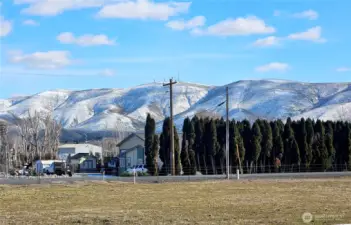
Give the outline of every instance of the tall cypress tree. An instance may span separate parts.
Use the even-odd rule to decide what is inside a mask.
[[[164,119],[163,125],[162,132],[160,136],[160,159],[161,159],[163,163],[161,172],[160,173],[160,174],[165,175],[167,175],[171,173],[170,168],[170,128],[170,118],[168,117]]]
[[[346,123],[346,135],[347,139],[346,148],[345,150],[346,154],[345,153],[346,157],[345,158],[347,163],[347,167],[350,172],[351,170],[351,127],[350,123]]]
[[[188,118],[184,120],[183,127],[182,147],[181,154],[181,159],[182,169],[184,173],[184,175],[189,175],[190,171],[189,173],[190,165],[190,161],[189,157],[188,148],[189,144],[187,138],[187,133],[186,127],[188,126],[188,122],[189,122]]]
[[[204,144],[204,124],[202,119],[198,119],[198,118],[196,115],[192,120],[192,121],[194,128],[195,134],[195,138],[193,146],[194,151],[195,151],[197,166],[197,170],[201,172],[203,175],[205,172],[205,164],[204,157],[205,153]]]
[[[145,148],[146,162],[146,166],[148,170],[148,171],[152,176],[155,172],[154,155],[153,146],[155,131],[155,121],[151,116],[149,113],[147,116],[145,128]]]
[[[252,157],[253,159],[253,151],[251,141],[251,136],[252,138],[251,131],[251,125],[249,121],[245,119],[240,123],[238,124],[241,131],[241,135],[243,139],[245,150],[245,163],[246,173],[250,172],[249,171],[249,162],[250,164]]]
[[[175,160],[174,158],[175,166],[175,173],[176,175],[180,175],[181,173],[181,160],[180,155],[181,151],[180,146],[180,142],[176,127],[174,126],[173,125],[174,133],[174,154]]]
[[[272,148],[273,144],[272,131],[271,127],[267,120],[262,120],[260,124],[260,128],[262,135],[261,147],[262,149],[260,158],[262,169],[261,167],[261,172],[266,172],[266,162],[268,162],[269,163],[271,158]]]
[[[218,145],[217,141],[216,126],[215,122],[212,118],[211,120],[206,120],[205,123],[205,143],[207,158],[207,167],[208,169],[210,164],[210,174],[214,174],[216,170],[214,158],[217,152]]]
[[[308,159],[308,150],[307,137],[306,122],[304,118],[303,118],[298,122],[295,134],[296,140],[298,143],[299,148],[302,167],[302,171],[306,171],[306,166]]]
[[[295,169],[294,168],[294,165],[300,166],[300,157],[299,148],[295,138],[294,133],[292,127],[292,122],[290,117],[289,116],[285,125],[284,130],[284,162],[285,166],[291,166],[291,170]],[[296,126],[296,124],[293,125]]]
[[[254,122],[252,129],[252,147],[251,164],[254,163],[255,165],[255,172],[257,172],[257,166],[259,157],[261,153],[261,145],[262,135],[260,130],[259,121],[256,120],[256,122]]]
[[[196,156],[194,148],[194,145],[196,136],[195,132],[194,125],[191,121],[189,121],[187,129],[187,134],[188,148],[188,152],[190,163],[190,174],[195,175],[196,173],[197,167]]]
[[[305,160],[306,158],[305,166],[307,171],[311,170],[310,169],[310,164],[312,163],[313,157],[312,150],[313,146],[314,134],[314,128],[312,120],[308,118],[306,121],[305,125],[306,127],[306,140],[307,144],[306,155]]]
[[[152,155],[153,159],[153,168],[151,170],[151,174],[154,175],[158,175],[159,173],[158,161],[159,151],[159,139],[157,135],[155,133],[153,140],[152,153],[153,151]]]
[[[314,131],[315,131],[315,135],[313,149],[312,155],[313,153],[313,159],[314,169],[318,171],[323,171],[326,169],[325,166],[326,164],[324,160],[328,155],[328,153],[327,149],[325,145],[325,129],[323,124],[321,120],[317,120]]]
[[[196,160],[195,153],[192,149],[194,145],[195,137],[195,133],[193,124],[188,117],[184,120],[183,127],[182,150],[181,155],[182,167],[185,175],[194,174],[196,174]]]
[[[215,159],[217,171],[219,170],[221,174],[224,174],[226,170],[225,169],[226,152],[225,154],[226,146],[226,124],[223,118],[219,119],[221,120],[215,120],[216,125],[217,139],[217,149]]]
[[[276,122],[280,132],[280,136],[283,137],[284,131],[285,126],[282,120],[280,119],[279,118]]]
[[[243,165],[245,157],[245,148],[244,144],[243,139],[239,131],[239,130],[238,126],[237,126],[234,121],[233,126],[233,131],[231,151],[233,156],[234,164],[231,164],[232,166],[236,166],[237,169],[240,169],[241,173],[243,172]],[[239,163],[241,166],[241,168],[239,168]],[[231,172],[235,172],[234,170]],[[234,169],[234,167],[231,168]],[[238,156],[239,153],[239,158]],[[239,162],[240,160],[240,164]]]
[[[323,161],[324,169],[327,170],[331,168],[335,159],[335,149],[333,143],[334,136],[333,135],[334,131],[333,130],[333,123],[332,121],[328,121],[324,124],[325,128],[325,145],[327,150],[326,153],[328,153],[324,156]]]
[[[280,160],[281,162],[284,151],[284,147],[283,140],[281,136],[281,132],[277,121],[276,120],[273,124],[273,131],[272,129],[273,134],[273,138],[272,159],[271,165],[275,166],[276,160]],[[277,167],[276,169],[278,169]]]

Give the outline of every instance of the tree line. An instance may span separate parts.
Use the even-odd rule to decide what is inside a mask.
[[[269,121],[258,119],[251,124],[248,120],[239,121],[231,120],[229,130],[229,160],[231,173],[236,173],[237,168],[243,173],[297,172],[338,171],[351,170],[351,123],[343,121],[326,121],[307,119],[303,118],[294,122],[289,117],[284,124],[282,120]],[[226,123],[224,119],[208,118],[200,118],[196,116],[191,119],[185,118],[182,130],[182,140],[180,144],[177,128],[173,125],[175,137],[174,147],[175,151],[175,173],[180,176],[182,170],[184,175],[194,174],[198,171],[204,174],[224,174],[226,161],[225,155],[226,145]],[[170,174],[170,119],[166,118],[163,123],[162,131],[159,137],[155,132],[155,120],[148,114],[145,129],[145,142],[146,164],[151,175],[161,174]],[[163,163],[162,168],[158,172],[157,161],[158,155]]]

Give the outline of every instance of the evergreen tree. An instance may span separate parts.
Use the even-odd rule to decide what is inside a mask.
[[[290,117],[289,117],[284,127],[284,162],[285,166],[291,166],[291,170],[295,169],[294,168],[294,165],[298,165],[299,168],[300,164],[300,155],[298,145],[296,141],[292,127],[292,122]],[[296,124],[293,125],[296,126]]]
[[[317,120],[314,131],[315,131],[315,135],[312,155],[313,153],[313,159],[314,169],[318,171],[325,171],[326,167],[325,159],[328,155],[328,151],[325,145],[325,129],[321,120]]]
[[[261,145],[262,135],[260,130],[259,121],[255,120],[257,121],[253,124],[252,131],[252,147],[251,164],[254,163],[255,163],[255,172],[257,172],[257,166],[259,157],[261,153]]]
[[[155,133],[153,140],[152,152],[153,162],[153,168],[150,169],[152,170],[148,172],[152,175],[158,175],[159,173],[158,161],[159,151],[159,139],[157,135]]]
[[[205,157],[204,140],[204,124],[202,119],[198,119],[196,116],[192,119],[192,123],[194,124],[195,138],[195,140],[193,146],[194,151],[195,151],[197,166],[197,170],[201,172],[203,175],[205,172],[205,168],[206,166],[205,161]]]
[[[346,135],[347,139],[345,152],[346,157],[345,158],[347,163],[347,167],[350,172],[351,170],[351,127],[350,123],[346,123]]]
[[[219,170],[220,173],[223,174],[227,171],[225,170],[226,158],[226,123],[222,117],[220,120],[215,120],[217,131],[216,129],[217,137],[217,149],[215,159],[215,163],[217,170]]]
[[[272,165],[275,166],[275,163],[277,159],[281,162],[284,151],[284,146],[283,141],[281,135],[282,132],[281,132],[277,121],[276,120],[273,124],[273,128],[272,130],[273,134],[273,138],[272,159]]]
[[[188,126],[187,129],[187,134],[188,148],[188,152],[190,163],[190,174],[195,175],[196,173],[197,166],[196,159],[196,155],[194,149],[194,145],[196,136],[194,126],[194,124],[189,120]]]
[[[245,149],[243,140],[239,131],[239,129],[237,125],[236,125],[234,120],[232,127],[233,125],[233,131],[232,129],[233,135],[231,139],[233,139],[232,144],[230,152],[232,153],[234,161],[234,164],[230,164],[233,166],[236,166],[236,169],[240,169],[241,172],[243,172],[243,166],[245,155]],[[239,163],[241,166],[241,168],[239,168]],[[232,172],[235,173],[234,169]],[[239,153],[239,157],[238,159],[238,155]],[[239,162],[240,160],[240,164]]]
[[[306,121],[305,125],[306,127],[306,138],[307,146],[306,151],[305,155],[306,153],[305,161],[306,159],[305,166],[307,171],[309,171],[310,167],[311,162],[312,164],[313,157],[312,150],[313,146],[314,134],[314,128],[312,120],[308,118]]]
[[[307,137],[306,122],[304,118],[302,118],[298,123],[296,128],[295,135],[296,140],[298,143],[299,148],[302,167],[302,171],[306,171],[306,167],[308,159],[308,150]]]
[[[146,162],[146,166],[150,174],[152,175],[155,173],[154,156],[153,146],[155,131],[155,120],[148,114],[147,116],[145,128],[145,148]]]
[[[218,144],[217,142],[217,138],[216,125],[214,120],[212,119],[210,120],[206,120],[205,123],[205,142],[207,161],[207,165],[211,165],[211,169],[209,171],[210,174],[214,174],[216,170],[215,167],[215,165],[214,158],[217,153]],[[209,168],[209,166],[206,167]]]
[[[182,168],[184,175],[188,175],[189,174],[188,171],[190,167],[190,163],[189,159],[188,148],[187,132],[187,128],[190,121],[189,122],[189,118],[186,118],[183,123],[183,127],[182,132],[183,132],[182,143],[181,156],[181,160]]]
[[[278,119],[276,122],[280,132],[280,135],[283,139],[284,130],[285,126],[283,122],[281,121],[283,120]]]
[[[266,170],[266,162],[270,162],[272,150],[273,143],[272,130],[270,125],[267,120],[262,120],[260,124],[260,129],[262,134],[261,149],[262,149],[260,158],[262,169],[261,167],[261,172],[263,172],[263,174]]]
[[[180,175],[181,173],[181,160],[180,156],[181,152],[180,146],[180,142],[176,127],[174,126],[173,125],[174,133],[174,154],[175,160],[174,158],[175,166],[175,175]]]
[[[324,156],[322,156],[323,158],[323,166],[325,170],[327,170],[331,168],[335,159],[335,150],[333,140],[334,139],[333,132],[334,134],[333,127],[333,123],[332,121],[328,121],[324,124],[325,128],[325,144],[327,151],[323,153],[328,153]]]
[[[163,163],[162,167],[161,172],[160,174],[165,175],[167,175],[171,173],[170,162],[170,118],[168,117],[164,120],[163,125],[162,132],[160,136],[160,159],[161,159]]]
[[[249,121],[245,119],[240,123],[238,124],[241,131],[241,135],[243,139],[245,151],[245,163],[246,173],[250,172],[249,171],[249,163],[253,157],[253,151],[251,141],[251,125]]]

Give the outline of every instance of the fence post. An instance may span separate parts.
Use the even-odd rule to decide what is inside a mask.
[[[134,167],[133,172],[133,182],[135,185],[136,181],[136,172]]]
[[[240,176],[239,169],[236,170],[237,180],[241,179],[238,177]]]

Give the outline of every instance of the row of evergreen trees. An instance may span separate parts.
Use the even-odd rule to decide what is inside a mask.
[[[290,172],[321,171],[339,171],[351,169],[351,123],[340,121],[327,121],[304,119],[292,121],[289,117],[285,124],[280,120],[270,121],[257,119],[252,125],[248,120],[238,121],[230,120],[229,145],[229,158],[230,166],[232,174],[238,169],[245,173]],[[204,174],[225,174],[226,124],[223,119],[200,118],[196,116],[191,119],[186,118],[183,124],[181,149],[177,129],[173,126],[175,137],[175,171],[178,176],[182,170],[185,175],[195,174],[197,170]],[[155,133],[155,120],[148,115],[145,128],[146,165],[152,175],[170,173],[170,132],[171,126],[169,117],[164,120],[162,132],[159,137]],[[162,169],[158,172],[157,163],[158,154],[163,163]]]

